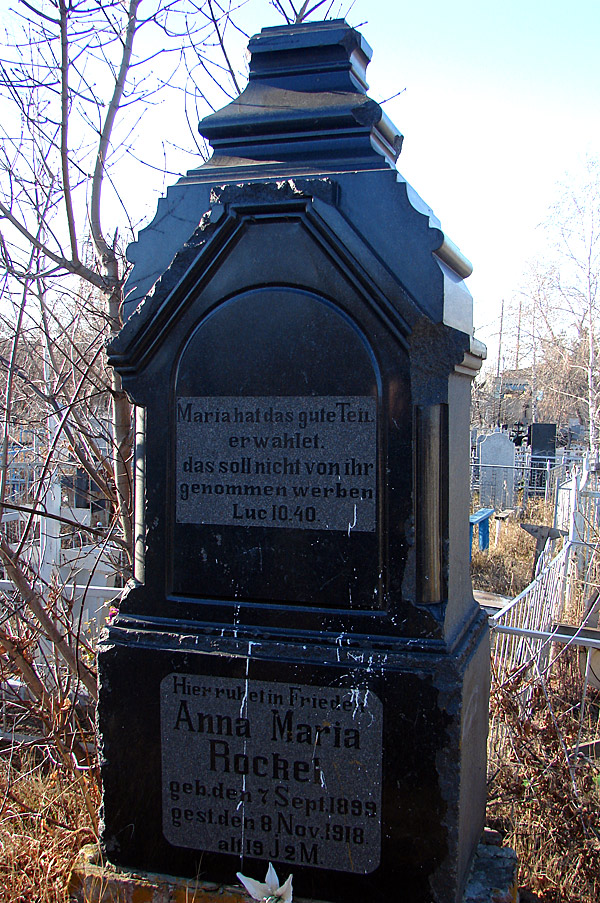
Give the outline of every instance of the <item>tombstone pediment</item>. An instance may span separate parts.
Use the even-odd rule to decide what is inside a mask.
[[[211,192],[211,206],[204,214],[197,229],[175,256],[170,266],[155,288],[125,324],[120,334],[109,344],[109,361],[122,372],[125,386],[129,389],[131,380],[173,335],[180,335],[182,323],[196,323],[217,304],[235,295],[237,291],[279,285],[316,291],[326,297],[347,296],[349,305],[367,299],[385,326],[405,348],[413,325],[422,315],[422,311],[394,275],[382,263],[337,206],[338,184],[330,179],[293,179],[276,182],[214,187]]]

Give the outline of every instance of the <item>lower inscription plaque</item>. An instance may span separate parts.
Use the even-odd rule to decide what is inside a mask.
[[[161,681],[160,692],[162,754],[163,834],[175,846],[364,874],[374,871],[380,863],[381,823],[382,702],[369,690],[263,682],[171,673]]]
[[[374,532],[376,527],[377,446],[376,399],[362,396],[286,397],[181,397],[177,399],[177,523]]]

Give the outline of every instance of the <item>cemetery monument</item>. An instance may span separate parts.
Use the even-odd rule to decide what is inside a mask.
[[[472,337],[471,298],[463,282],[471,267],[394,166],[403,139],[366,91],[365,71],[372,52],[360,34],[341,20],[265,29],[250,40],[250,81],[240,97],[199,124],[215,154],[169,189],[153,221],[129,250],[132,263],[125,326],[110,347],[110,358],[136,406],[136,578],[101,645],[99,723],[103,789],[103,851],[117,865],[234,885],[237,872],[262,880],[270,861],[284,877],[293,873],[294,896],[343,903],[390,899],[458,903],[484,822],[489,658],[486,618],[473,599],[469,571],[469,383],[481,364],[482,348]]]

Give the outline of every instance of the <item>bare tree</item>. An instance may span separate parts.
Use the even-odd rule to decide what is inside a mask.
[[[166,151],[180,152],[175,139],[159,135],[152,158],[148,128],[140,140],[142,116],[151,116],[166,92],[179,101],[182,117],[191,125],[189,142],[196,159],[208,152],[196,133],[198,118],[241,93],[246,77],[238,49],[246,38],[236,20],[242,0],[28,0],[17,0],[17,8],[5,21],[6,34],[0,60],[0,258],[4,274],[0,282],[0,358],[2,426],[0,437],[0,561],[6,580],[0,580],[0,682],[3,686],[0,732],[9,729],[36,743],[40,733],[80,787],[93,827],[96,823],[95,753],[91,707],[97,695],[93,632],[86,620],[101,568],[113,567],[112,582],[121,587],[129,577],[132,553],[132,408],[117,375],[106,367],[103,341],[120,330],[128,264],[124,252],[142,213],[139,204],[145,172],[167,178]],[[323,0],[297,7],[289,0],[273,4],[289,23],[332,10]]]
[[[544,226],[547,242],[545,255],[532,263],[521,290],[515,297],[508,312],[509,325],[504,334],[505,357],[503,369],[528,370],[533,419],[550,419],[560,423],[575,417],[588,429],[590,451],[597,456],[600,443],[600,364],[599,353],[600,331],[600,160],[587,160],[582,173],[565,185]]]
[[[301,23],[308,20],[312,15],[318,12],[320,18],[326,19],[330,16],[335,4],[334,0],[305,0],[300,4],[296,4],[291,0],[272,0],[273,6],[289,25]]]
[[[105,3],[100,0],[54,0],[39,7],[23,2],[18,35],[0,65],[0,90],[3,96],[4,140],[0,161],[2,180],[0,250],[8,272],[30,291],[35,280],[44,279],[46,295],[50,291],[77,293],[82,280],[102,298],[108,333],[113,334],[120,329],[123,286],[127,273],[119,226],[132,224],[122,206],[122,196],[114,175],[115,164],[129,147],[136,122],[129,114],[135,103],[151,104],[162,85],[173,81],[173,72],[187,61],[182,58],[180,34],[190,43],[205,40],[219,25],[211,9],[200,25],[189,25],[193,13],[197,16],[203,7],[178,5],[162,0],[150,4],[145,18],[141,17],[141,0]],[[131,547],[131,409],[116,373],[111,376],[114,494],[124,542]],[[157,44],[151,30],[172,39],[171,57]],[[158,79],[151,76],[153,60],[160,54],[163,76]],[[108,227],[103,197],[107,184],[112,194]],[[139,44],[143,56],[133,50]]]
[[[590,450],[597,455],[600,447],[600,376],[599,371],[600,305],[600,160],[588,159],[581,182],[565,186],[561,197],[553,210],[548,228],[554,240],[555,263],[551,271],[551,283],[553,308],[558,317],[566,321],[572,337],[572,347],[586,345],[585,365],[587,380],[587,400]]]
[[[163,168],[164,160],[144,158],[134,145],[141,117],[157,103],[161,92],[178,90],[183,111],[202,102],[198,75],[214,75],[225,100],[243,81],[243,74],[235,73],[224,50],[232,27],[231,6],[190,0],[23,0],[6,22],[7,32],[0,58],[0,257],[5,275],[0,283],[0,373],[3,377],[0,453],[0,562],[4,572],[0,600],[0,680],[4,686],[0,728],[38,736],[39,730],[80,786],[93,825],[96,821],[96,796],[85,776],[94,765],[91,707],[97,693],[92,632],[86,623],[87,599],[99,567],[113,567],[117,588],[129,577],[132,548],[132,408],[116,374],[105,367],[104,340],[122,327],[123,290],[129,267],[123,252],[139,217],[125,199],[127,183],[133,181],[131,166]],[[205,150],[189,141],[196,154]]]

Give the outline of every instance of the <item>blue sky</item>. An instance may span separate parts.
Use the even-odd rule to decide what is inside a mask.
[[[375,51],[368,73],[372,96],[379,100],[405,87],[403,95],[385,105],[386,112],[406,137],[397,168],[434,210],[448,235],[474,263],[474,273],[467,281],[475,301],[476,334],[489,344],[490,360],[495,357],[501,298],[508,300],[521,286],[528,261],[544,248],[544,235],[540,227],[569,172],[574,177],[588,155],[600,156],[600,4],[582,0],[570,3],[507,0],[502,4],[457,0],[452,5],[434,0],[426,4],[405,4],[372,10],[361,30]],[[360,19],[361,7],[357,2],[349,18],[356,24]]]

